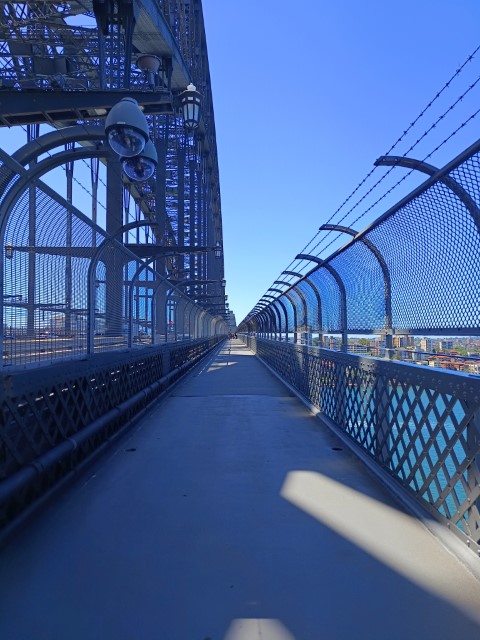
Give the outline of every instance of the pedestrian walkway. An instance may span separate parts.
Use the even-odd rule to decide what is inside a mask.
[[[371,474],[239,340],[225,343],[177,386],[75,484],[58,496],[0,554],[0,639],[5,640],[447,640],[480,637],[480,583],[422,524],[406,513]]]

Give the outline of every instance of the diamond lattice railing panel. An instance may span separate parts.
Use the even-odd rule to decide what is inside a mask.
[[[54,382],[48,382],[48,377],[44,374],[41,381],[37,375],[35,384],[25,385],[26,389],[19,392],[2,393],[1,406],[4,425],[0,431],[0,478],[6,478],[22,466],[29,463],[61,442],[75,434],[136,394],[161,379],[166,373],[179,369],[187,363],[195,361],[205,350],[206,340],[176,347],[159,348],[149,354],[119,361],[110,365],[82,368],[79,363],[77,374],[72,374],[72,368],[66,369],[67,373]],[[54,375],[55,368],[51,368],[51,376]]]
[[[456,527],[474,545],[480,549],[480,379],[468,375],[357,356],[257,338],[248,338],[250,345],[279,375],[298,390],[342,431],[364,450],[433,514]]]
[[[44,368],[4,377],[0,391],[0,407],[2,422],[0,433],[0,489],[2,497],[9,496],[0,504],[0,527],[38,497],[60,478],[81,462],[160,393],[211,349],[221,337],[196,340],[179,346],[174,345],[151,349],[148,354],[112,355],[76,363],[76,367],[65,364],[50,367],[47,374]],[[11,479],[22,475],[26,471],[32,478],[27,481],[8,483]],[[55,447],[60,448],[61,454],[55,454]],[[91,428],[98,419],[98,429]],[[15,487],[9,493],[5,486]]]

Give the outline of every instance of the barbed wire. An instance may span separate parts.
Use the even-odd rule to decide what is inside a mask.
[[[405,157],[414,149],[427,137],[448,114],[452,112],[455,108],[477,85],[480,81],[480,75],[454,103],[447,108],[437,119],[409,148],[401,157]],[[396,167],[391,167],[364,195],[354,206],[349,209],[338,222],[339,225],[342,222],[379,186],[394,169]],[[367,209],[350,224],[354,224],[362,218],[399,185],[404,181],[400,180],[372,205]],[[451,135],[426,157],[429,157],[458,132],[470,119],[470,117],[466,122],[457,129]],[[331,234],[330,230],[313,249],[314,250],[324,240]],[[333,214],[327,222],[331,222],[334,216]],[[392,148],[384,155],[388,155],[394,147],[390,147]],[[371,170],[370,175],[374,172]],[[377,168],[375,165],[374,170]]]

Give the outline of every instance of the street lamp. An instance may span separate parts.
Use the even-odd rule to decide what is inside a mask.
[[[214,248],[214,252],[215,258],[220,258],[222,254],[222,250],[220,241],[217,241]]]
[[[137,102],[133,98],[126,97],[113,106],[108,115],[105,122],[105,131],[109,144],[114,151],[123,158],[138,156],[143,150],[149,138],[149,130],[147,121],[145,116],[139,107]]]
[[[195,129],[198,127],[200,119],[201,94],[197,91],[195,86],[191,82],[187,87],[187,88],[179,97],[184,122],[184,126],[188,129]]]
[[[224,289],[226,286],[226,281],[227,280],[223,279],[221,281],[221,285]]]

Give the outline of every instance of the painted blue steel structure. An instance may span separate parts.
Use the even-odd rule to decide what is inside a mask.
[[[208,59],[200,0],[114,2],[6,3],[0,18],[0,126],[27,126],[27,143],[11,155],[0,149],[0,288],[2,380],[0,391],[0,525],[11,531],[39,501],[116,438],[165,391],[224,341],[229,328],[225,291],[220,190]],[[390,481],[418,503],[478,554],[480,550],[480,377],[390,362],[393,335],[480,335],[480,223],[480,141],[460,155],[361,233],[336,227],[352,239],[325,260],[303,255],[317,265],[306,274],[284,272],[297,282],[277,280],[240,325],[241,339],[322,416],[323,421]],[[155,175],[141,183],[128,180],[105,140],[104,121],[111,107],[128,95],[142,106],[158,159]],[[341,336],[345,353],[351,333],[383,335],[387,358],[364,358],[323,348],[325,334]],[[193,82],[202,98],[202,115],[197,129],[186,128],[180,112],[180,95]],[[213,368],[221,376],[224,362]]]

